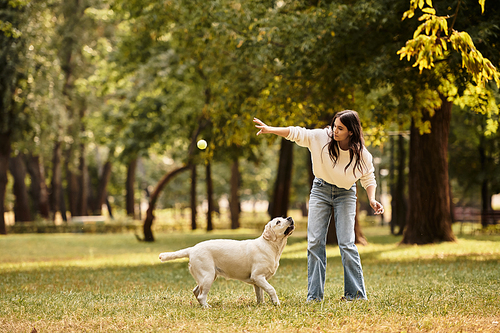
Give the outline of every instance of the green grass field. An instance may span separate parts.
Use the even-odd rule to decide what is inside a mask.
[[[339,300],[343,293],[343,275],[338,248],[329,247],[325,301],[318,303],[306,303],[306,243],[303,231],[294,233],[285,249],[277,273],[270,281],[277,291],[282,306],[274,307],[266,294],[266,304],[257,305],[252,287],[241,282],[219,279],[214,284],[208,298],[211,309],[201,309],[191,291],[196,284],[188,271],[186,259],[162,264],[157,258],[160,252],[182,248],[210,238],[226,238],[241,239],[258,237],[258,233],[250,230],[156,234],[156,243],[139,243],[132,234],[46,234],[8,235],[0,238],[0,332],[49,332],[320,332],[324,331],[337,332],[500,332],[500,235],[480,235],[459,238],[458,242],[423,246],[397,246],[398,238],[388,234],[388,228],[372,227],[363,229],[370,243],[360,249],[369,301],[343,302]]]

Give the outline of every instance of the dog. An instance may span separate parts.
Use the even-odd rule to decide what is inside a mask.
[[[164,252],[159,255],[159,259],[163,262],[180,258],[189,258],[189,270],[197,284],[193,292],[201,306],[207,308],[207,296],[212,284],[218,276],[242,281],[253,285],[258,303],[263,303],[263,291],[267,292],[275,306],[280,304],[275,289],[267,282],[277,271],[279,264],[279,260],[289,237],[295,229],[294,221],[291,217],[285,218],[277,217],[267,223],[262,234],[259,238],[239,241],[227,239],[208,240],[197,244],[192,247],[173,252]]]

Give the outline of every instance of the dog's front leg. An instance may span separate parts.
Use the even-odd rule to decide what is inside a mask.
[[[258,305],[259,304],[263,302],[263,289],[258,286],[255,284],[253,284],[257,300]]]
[[[280,303],[275,290],[268,282],[264,276],[259,276],[253,279],[254,283],[254,284],[262,289],[268,293],[273,303],[279,307]]]

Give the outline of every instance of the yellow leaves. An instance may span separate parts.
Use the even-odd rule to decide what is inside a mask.
[[[454,31],[450,37],[450,42],[454,50],[460,53],[462,58],[462,68],[466,68],[469,73],[473,75],[473,80],[480,86],[484,85],[486,81],[494,80],[500,88],[500,74],[490,60],[486,58],[476,49],[472,40],[469,34],[465,32],[458,32]]]
[[[402,48],[396,53],[400,55],[400,60],[406,57],[408,61],[414,56],[416,59],[412,67],[419,67],[420,73],[424,69],[430,69],[434,67],[435,61],[443,58],[447,46],[443,47],[443,41],[435,35],[433,36],[421,35],[416,38],[408,41],[405,47]]]
[[[244,44],[244,40],[242,38],[237,45],[237,48],[239,48]]]
[[[433,8],[432,8],[426,7],[428,8],[423,8],[422,10],[423,12],[428,14],[435,15],[436,13],[435,9]]]
[[[402,19],[403,20],[407,18],[411,18],[414,16],[416,8],[417,9],[421,9],[424,13],[433,14],[434,16],[435,12],[431,0],[410,0],[410,9],[405,12],[404,13]],[[426,4],[429,7],[425,7]]]
[[[403,14],[402,21],[406,19],[407,18],[411,19],[414,15],[414,10],[410,9],[410,10],[404,12]]]
[[[400,60],[406,57],[409,62],[412,57],[416,58],[413,68],[418,66],[421,73],[423,69],[431,69],[434,65],[435,61],[443,58],[446,50],[447,52],[447,42],[445,38],[448,34],[448,25],[445,17],[436,16],[434,8],[424,8],[426,13],[419,18],[419,20],[424,22],[418,26],[413,35],[413,39],[407,41],[406,46],[402,48],[396,53],[400,55]],[[423,3],[419,3],[419,6],[424,5]]]
[[[479,0],[479,3],[481,7],[482,13],[484,13],[485,0]]]
[[[479,85],[484,85],[486,81],[494,80],[499,88],[500,86],[500,74],[490,61],[482,56],[482,55],[475,47],[471,37],[467,32],[458,32],[453,30],[450,35],[447,21],[449,17],[437,16],[431,0],[410,0],[410,9],[404,13],[403,19],[413,17],[415,9],[421,9],[423,13],[418,20],[424,22],[419,25],[415,31],[411,40],[407,41],[406,45],[397,52],[401,61],[405,56],[409,62],[411,58],[415,58],[415,62],[412,67],[418,67],[420,72],[424,69],[430,69],[434,66],[435,62],[442,59],[446,56],[448,49],[447,44],[450,43],[454,51],[460,53],[462,60],[462,68],[464,68],[473,76],[473,80]],[[478,0],[484,13],[484,0]]]

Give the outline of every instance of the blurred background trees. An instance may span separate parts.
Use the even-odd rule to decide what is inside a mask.
[[[61,223],[77,216],[100,215],[104,206],[110,216],[127,216],[144,221],[145,240],[152,240],[153,209],[191,207],[191,229],[197,229],[197,206],[207,201],[207,230],[222,197],[227,199],[232,228],[238,228],[242,201],[267,201],[270,216],[284,215],[293,207],[306,213],[311,176],[308,152],[276,137],[256,137],[252,120],[254,116],[276,126],[322,127],[328,125],[334,113],[343,109],[357,109],[362,119],[368,148],[375,155],[379,192],[392,200],[391,230],[396,234],[406,232],[404,239],[408,244],[452,240],[453,205],[475,206],[490,212],[492,195],[499,192],[498,86],[478,79],[479,65],[463,68],[463,61],[474,64],[474,54],[454,51],[445,29],[422,29],[421,36],[414,34],[419,25],[448,16],[449,33],[467,31],[481,55],[495,66],[499,66],[499,3],[486,0],[484,8],[476,1],[443,1],[432,8],[432,3],[381,1],[225,1],[194,2],[181,0],[33,1],[0,1],[0,92],[0,195],[1,207],[15,212],[15,222],[46,220]],[[421,71],[412,64],[426,58],[412,52],[413,61],[400,60],[398,51],[423,37],[433,40],[426,50],[435,55],[435,66]],[[194,149],[195,142],[203,137],[210,145],[205,151]],[[370,212],[363,190],[359,191],[360,209]],[[6,233],[4,214],[0,209],[0,232]],[[416,17],[430,15],[425,22],[409,17],[409,7]],[[166,177],[177,169],[175,177]]]

